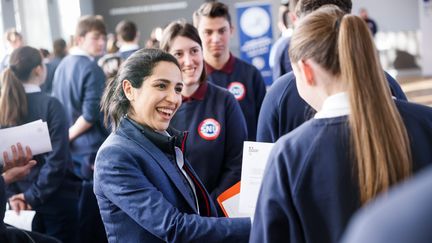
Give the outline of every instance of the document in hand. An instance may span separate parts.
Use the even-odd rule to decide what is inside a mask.
[[[24,230],[31,231],[32,229],[32,222],[35,215],[35,211],[31,210],[21,210],[19,214],[12,210],[6,210],[4,219],[4,223],[11,225]]]
[[[264,174],[265,167],[272,148],[274,144],[270,143],[252,142],[244,141],[241,181],[234,185],[218,196],[217,200],[222,209],[227,217],[249,217],[253,218],[259,191]]]
[[[36,155],[51,151],[52,147],[48,129],[47,123],[40,120],[32,122],[22,125],[4,129],[0,129],[0,163],[3,164],[3,151],[7,151],[9,158],[12,158],[11,146],[20,143],[22,144],[24,149],[28,145],[31,149],[33,155]]]
[[[246,214],[253,218],[260,187],[261,185],[269,155],[273,147],[274,143],[251,142],[247,141],[244,142],[241,180],[240,191],[239,210],[241,214]]]

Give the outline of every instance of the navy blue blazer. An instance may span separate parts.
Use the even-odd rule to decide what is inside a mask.
[[[190,193],[190,188],[174,161],[172,160],[153,143],[129,120],[123,119],[120,123],[119,128],[107,138],[99,150],[96,159],[94,177],[94,189],[107,234],[109,242],[244,242],[248,241],[251,226],[250,219],[246,218],[231,219],[227,218],[205,217],[198,215],[193,194]],[[204,187],[186,160],[185,165],[195,178],[195,186],[197,191]],[[211,210],[210,215],[215,217],[217,213],[211,200],[207,200],[208,205]],[[208,193],[204,190],[208,199]]]

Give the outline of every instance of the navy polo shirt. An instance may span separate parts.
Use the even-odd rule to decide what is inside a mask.
[[[211,195],[213,199],[240,180],[243,144],[247,137],[247,133],[246,124],[239,105],[231,93],[224,89],[210,83],[204,82],[192,96],[183,98],[183,103],[172,119],[170,125],[176,129],[189,132],[188,138],[186,144],[186,151],[185,156],[192,166]]]
[[[231,92],[238,101],[243,112],[246,121],[248,132],[248,141],[256,141],[256,133],[258,117],[266,91],[265,83],[259,71],[254,66],[243,61],[230,54],[230,57],[228,61],[221,70],[217,70],[206,63],[205,66],[209,81],[210,82],[227,89]]]

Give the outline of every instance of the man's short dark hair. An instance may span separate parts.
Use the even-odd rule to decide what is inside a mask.
[[[131,21],[127,20],[122,20],[124,21],[119,22],[116,27],[116,34],[120,36],[124,41],[129,42],[133,41],[136,37],[137,33],[137,27],[135,23]]]
[[[89,16],[84,16],[79,19],[78,24],[76,30],[76,37],[81,37],[85,36],[88,32],[94,31],[98,31],[100,33],[104,35],[106,35],[106,27],[104,23],[103,17],[99,15],[87,15]]]
[[[214,18],[221,17],[225,18],[228,22],[230,26],[232,26],[231,19],[231,15],[230,17],[228,6],[223,3],[219,2],[206,2],[200,6],[199,9],[194,12],[193,16],[194,26],[197,28],[201,17],[205,17]]]

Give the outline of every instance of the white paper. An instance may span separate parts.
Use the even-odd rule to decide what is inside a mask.
[[[229,198],[222,202],[222,204],[226,213],[227,213],[228,217],[232,218],[241,217],[249,217],[249,215],[239,212],[239,203],[240,195],[238,194],[235,195]]]
[[[4,223],[11,225],[24,230],[31,231],[32,229],[32,222],[35,215],[35,211],[31,210],[24,210],[20,211],[19,216],[15,211],[11,210],[6,210],[4,219]]]
[[[6,151],[10,160],[12,157],[11,146],[15,145],[19,142],[23,146],[24,152],[26,145],[30,147],[33,155],[36,155],[48,152],[52,150],[51,142],[48,129],[47,123],[41,120],[37,120],[20,126],[11,127],[11,128],[0,129],[0,163],[3,164],[3,151]]]
[[[251,142],[245,141],[243,149],[243,157],[240,189],[239,210],[240,214],[245,214],[252,218],[254,214],[259,191],[262,181],[267,161],[274,143]]]

